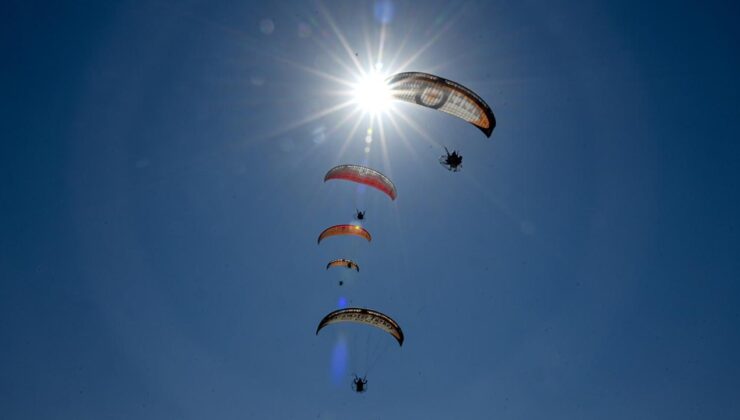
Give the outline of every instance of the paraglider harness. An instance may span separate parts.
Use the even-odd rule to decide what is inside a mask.
[[[462,168],[462,162],[463,158],[456,150],[451,153],[445,146],[446,155],[441,156],[439,160],[440,164],[450,171],[455,172],[459,172]]]
[[[352,387],[355,392],[360,393],[366,392],[366,387],[367,381],[365,377],[361,378],[356,375],[354,375],[354,377]]]

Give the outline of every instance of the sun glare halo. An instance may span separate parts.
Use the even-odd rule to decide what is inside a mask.
[[[390,89],[386,81],[386,75],[375,69],[363,76],[354,87],[354,102],[365,112],[371,114],[378,114],[389,110],[391,102],[391,94]]]

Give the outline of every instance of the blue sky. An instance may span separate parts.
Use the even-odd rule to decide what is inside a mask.
[[[0,408],[3,418],[158,418],[371,418],[730,419],[740,417],[740,300],[738,244],[738,124],[740,113],[738,5],[730,2],[561,2],[390,2],[392,13],[379,20],[373,1],[279,2],[9,2],[1,19],[3,131],[0,147]],[[340,102],[337,83],[320,75],[353,77],[332,55],[351,62],[337,35],[341,33],[363,67],[373,65],[381,30],[385,31],[384,56],[415,61],[392,71],[428,71],[469,86],[491,105],[499,123],[491,139],[449,115],[401,103],[396,108],[423,128],[435,145],[405,124],[381,138],[376,125],[368,153],[364,139],[369,122],[343,110],[310,119]],[[331,326],[316,337],[316,324],[343,299],[352,305],[376,308],[396,318],[406,333],[405,346],[362,328]],[[390,175],[398,189],[398,200],[339,181],[322,183],[324,173],[335,164],[364,162]],[[316,246],[316,235],[329,225],[349,222],[356,207],[365,208],[372,242],[336,237]],[[357,396],[348,387],[366,340],[382,349],[368,376],[369,392]],[[465,169],[451,174],[437,164],[442,144],[462,151]],[[327,261],[349,255],[362,266],[358,275],[323,270]],[[345,366],[336,369],[337,344],[346,338],[352,349]]]

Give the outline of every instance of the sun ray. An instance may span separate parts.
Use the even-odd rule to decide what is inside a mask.
[[[417,49],[415,53],[409,57],[406,61],[402,63],[399,67],[403,69],[407,68],[413,64],[425,51],[434,45],[441,36],[442,31],[434,36],[428,41],[423,45]]]
[[[381,152],[383,160],[384,165],[384,169],[389,177],[393,178],[393,171],[387,146],[384,127],[381,119],[378,124],[379,128],[381,148]]]
[[[265,136],[264,140],[275,137],[288,132],[324,117],[339,111],[352,105],[353,105],[353,101],[350,100],[320,111],[306,117],[300,120],[282,127]]]
[[[351,88],[353,86],[351,82],[342,78],[295,62],[281,55],[273,50],[266,48],[264,43],[242,31],[207,18],[180,11],[183,16],[197,21],[207,25],[225,33],[239,37],[247,43],[242,43],[243,48],[261,56],[281,63],[289,65],[325,79],[334,82],[347,86]],[[337,55],[320,43],[314,36],[314,39],[332,58],[337,63],[353,74],[354,70],[343,61],[337,57]],[[326,11],[325,16],[329,17],[330,23],[336,34],[338,29],[331,18]],[[338,33],[339,40],[344,40],[344,37]],[[361,67],[356,63],[358,71],[362,72]],[[343,45],[348,48],[346,41],[343,41]]]
[[[420,127],[409,117],[404,114],[400,112],[396,114],[410,127],[421,136],[423,140],[432,145],[438,147],[442,147],[440,143],[435,140],[425,131]]]
[[[416,26],[416,22],[412,21],[402,40],[400,42],[395,54],[389,63],[389,68],[398,68],[402,71],[407,71],[401,66],[396,67],[395,64],[399,59],[403,53],[406,46],[411,36],[414,31]]]
[[[399,67],[402,68],[406,68],[414,63],[425,51],[433,46],[438,40],[442,36],[446,34],[462,15],[462,10],[461,10],[451,19],[427,42],[423,45],[407,60]]]
[[[381,27],[379,35],[378,48],[378,57],[377,59],[378,63],[382,63],[386,36],[386,28],[387,28],[385,24],[384,23]]]
[[[352,75],[357,73],[356,69],[354,69],[343,60],[339,56],[338,54],[331,49],[324,43],[317,39],[314,39],[314,41],[329,57],[332,61],[338,65],[348,74]],[[346,83],[350,83],[345,80],[342,80]]]
[[[461,61],[463,57],[468,57],[472,55],[470,52],[461,52],[463,53],[457,54],[453,57],[447,58],[446,60],[439,63],[431,66],[426,69],[426,72],[435,74],[446,69],[451,65],[457,63]]]
[[[342,119],[339,123],[330,128],[326,131],[326,135],[328,136],[335,133],[337,131],[346,123],[352,119],[352,118],[357,116],[360,112],[359,110],[355,109],[348,113],[348,115]],[[362,121],[362,118],[357,118],[358,121]]]
[[[418,161],[418,156],[412,146],[410,141],[401,128],[398,124],[393,116],[389,114],[387,117],[391,125],[392,125],[400,139],[405,148],[409,151],[414,159]]]
[[[326,97],[350,97],[353,95],[354,89],[323,89],[319,94]]]
[[[355,134],[355,133],[360,125],[364,120],[364,118],[358,118],[356,123],[355,123],[343,142],[339,149],[337,158],[339,163],[346,150]]]
[[[357,71],[361,74],[365,74],[361,65],[361,64],[355,55],[353,51],[345,37],[341,32],[337,26],[333,18],[321,1],[318,5],[324,17],[332,30],[337,37],[341,44],[356,67]]]
[[[374,58],[373,48],[372,48],[370,40],[370,36],[366,25],[363,25],[363,37],[365,52],[368,58],[367,59],[368,63],[367,63],[370,68],[374,68],[376,62]]]
[[[318,76],[329,81],[335,82],[346,86],[351,88],[353,86],[352,83],[338,76],[333,75],[329,73],[303,65],[294,62],[285,58],[279,57],[273,57],[275,60],[302,70],[314,75]]]

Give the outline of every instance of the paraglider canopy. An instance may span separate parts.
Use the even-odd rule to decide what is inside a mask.
[[[374,169],[358,165],[339,165],[329,170],[326,174],[324,180],[325,182],[332,179],[340,179],[360,183],[377,189],[385,193],[394,201],[397,195],[395,186],[389,178]]]
[[[489,138],[496,125],[496,121],[493,112],[486,102],[471,90],[457,83],[438,76],[420,72],[407,72],[393,75],[388,80],[393,97],[404,102],[414,103],[425,107],[438,110],[460,118],[478,127]]]
[[[343,322],[351,322],[360,323],[379,328],[387,332],[395,338],[401,347],[404,340],[404,335],[398,323],[388,316],[382,313],[370,309],[360,308],[346,308],[334,311],[325,316],[320,322],[316,331],[316,335],[324,327],[331,324]]]
[[[332,267],[345,267],[351,269],[353,269],[359,272],[359,266],[353,261],[348,259],[340,258],[341,259],[336,259],[329,262],[326,267],[327,270]]]
[[[361,237],[365,239],[369,242],[372,240],[370,233],[362,227],[358,225],[348,224],[342,224],[333,226],[326,229],[319,235],[318,239],[318,243],[321,243],[322,240],[329,237],[340,235],[352,235]]]

